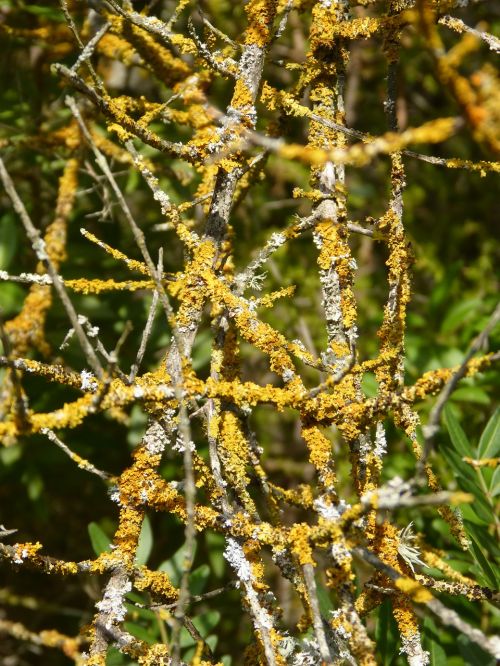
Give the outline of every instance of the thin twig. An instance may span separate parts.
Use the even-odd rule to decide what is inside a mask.
[[[313,621],[314,631],[322,660],[327,665],[332,664],[333,660],[326,638],[323,622],[321,615],[317,592],[316,583],[314,573],[314,568],[312,564],[304,564],[302,568],[307,591]]]
[[[473,35],[487,44],[488,48],[495,53],[500,53],[500,40],[490,33],[473,28],[464,23],[461,19],[456,18],[449,15],[445,15],[438,20],[439,23],[459,33],[466,32]]]
[[[136,377],[143,360],[149,338],[151,334],[156,313],[157,306],[159,298],[158,292],[155,290],[152,296],[151,304],[149,309],[147,321],[141,337],[140,345],[137,354],[136,359],[133,364],[128,379],[129,383],[133,383]],[[163,271],[162,264],[162,253],[160,253],[158,264],[158,274],[161,275]]]
[[[168,321],[172,328],[173,334],[176,338],[179,349],[182,350],[183,344],[182,338],[176,334],[175,320],[173,310],[168,296],[161,280],[161,273],[158,274],[146,244],[143,232],[138,226],[113,175],[106,159],[102,153],[97,147],[85,124],[78,108],[74,100],[68,96],[66,102],[76,119],[79,125],[81,130],[92,150],[99,166],[108,179],[129,226],[134,236],[135,240],[148,267],[151,276],[155,283],[160,300],[164,309]]]
[[[112,25],[108,22],[105,22],[100,28],[97,32],[92,38],[82,49],[80,54],[72,67],[71,67],[70,71],[76,73],[81,65],[89,60],[92,56],[99,42],[109,29]]]
[[[42,428],[40,432],[48,437],[48,439],[54,443],[66,453],[70,459],[77,463],[78,467],[84,470],[96,475],[100,478],[107,484],[114,483],[115,477],[112,475],[97,468],[89,461],[75,453],[63,442],[58,438],[54,431],[49,428]]]
[[[23,390],[22,385],[21,378],[18,373],[18,369],[12,357],[12,349],[8,335],[4,325],[3,312],[0,307],[0,337],[3,347],[7,366],[10,370],[12,384],[15,396],[15,407],[17,415],[23,425],[27,426],[29,422],[27,413],[28,405],[27,398]]]
[[[68,295],[63,282],[45,249],[45,243],[32,222],[21,199],[18,195],[11,178],[6,169],[3,161],[0,156],[0,178],[11,201],[23,224],[24,228],[38,259],[43,263],[49,276],[69,318],[77,336],[88,363],[100,379],[103,375],[103,368],[79,321],[78,316]]]
[[[415,598],[416,603],[421,603],[427,608],[444,624],[452,627],[458,630],[460,634],[468,637],[471,641],[480,646],[483,650],[497,659],[500,659],[500,638],[496,637],[488,637],[483,632],[476,628],[472,627],[466,622],[460,618],[458,614],[453,610],[448,608],[438,600],[424,595]],[[396,569],[385,563],[376,555],[364,547],[356,547],[351,551],[364,561],[383,573],[396,583],[406,579]]]
[[[184,451],[184,493],[186,506],[185,543],[184,560],[182,566],[182,574],[178,601],[174,613],[176,622],[172,634],[172,643],[173,647],[172,654],[174,664],[179,663],[180,659],[180,628],[186,619],[186,610],[190,602],[189,576],[192,568],[194,559],[196,530],[195,525],[195,510],[196,490],[192,459],[192,451],[191,428],[185,404],[183,402],[179,409],[179,433]]]
[[[123,129],[138,137],[145,143],[165,153],[190,161],[194,160],[193,151],[184,150],[182,144],[175,143],[162,139],[152,132],[135,121],[126,114],[121,114],[120,119],[120,123]],[[100,95],[95,89],[88,85],[82,78],[62,64],[55,64],[51,66],[55,73],[59,74],[70,82],[74,88],[78,90],[88,97],[97,107],[106,116],[116,120],[117,112],[113,106],[111,98]]]

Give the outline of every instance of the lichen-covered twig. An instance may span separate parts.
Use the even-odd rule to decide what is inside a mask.
[[[103,369],[78,319],[77,314],[67,293],[63,283],[52,261],[47,253],[45,244],[38,231],[33,224],[22,201],[18,195],[13,182],[5,167],[4,161],[0,157],[0,178],[11,201],[22,222],[33,249],[39,261],[44,265],[63,304],[90,366],[99,377],[103,375]]]

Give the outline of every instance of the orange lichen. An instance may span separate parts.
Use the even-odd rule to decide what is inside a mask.
[[[245,33],[244,42],[248,45],[255,45],[261,47],[266,47],[270,39],[272,26],[277,7],[276,0],[249,0],[245,7],[245,12],[247,16],[248,26]]]
[[[313,557],[313,552],[309,542],[310,526],[305,523],[296,523],[290,530],[288,536],[292,552],[296,557],[301,566],[308,564],[316,565]]]
[[[244,505],[248,511],[255,511],[255,506],[250,496],[246,490],[250,480],[248,475],[247,468],[250,464],[251,458],[248,441],[243,432],[238,418],[234,413],[225,411],[220,418],[220,423],[218,435],[220,443],[220,451],[221,461],[224,467],[224,475],[239,494]]]
[[[138,590],[147,590],[159,598],[164,602],[170,603],[178,599],[178,591],[172,583],[167,573],[163,571],[153,571],[141,566],[135,580],[135,585]]]
[[[319,478],[324,486],[328,488],[334,487],[336,482],[335,472],[333,466],[332,445],[330,441],[324,436],[316,425],[307,425],[304,423],[302,430],[302,435],[306,443],[309,450],[309,461],[316,467]]]

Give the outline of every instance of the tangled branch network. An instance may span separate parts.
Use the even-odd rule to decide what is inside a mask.
[[[1,280],[28,285],[22,311],[1,325],[3,346],[0,438],[7,448],[22,438],[44,435],[44,446],[59,446],[77,466],[102,480],[120,513],[110,549],[92,559],[69,561],[46,554],[40,541],[15,542],[9,525],[1,531],[0,556],[14,572],[26,567],[54,577],[92,577],[101,585],[93,616],[75,638],[55,630],[38,632],[1,618],[0,630],[36,645],[59,648],[79,665],[104,666],[111,647],[141,665],[185,663],[180,637],[187,629],[197,645],[191,664],[221,664],[190,618],[197,599],[189,584],[197,540],[207,531],[223,535],[223,554],[236,587],[252,633],[242,658],[246,664],[376,664],[376,646],[366,617],[388,599],[410,665],[430,663],[420,635],[420,616],[429,615],[460,632],[492,656],[500,659],[500,642],[467,623],[435,596],[442,591],[477,601],[494,599],[494,591],[451,568],[420,532],[396,523],[397,510],[430,505],[448,524],[460,548],[470,547],[458,506],[469,500],[465,493],[444,491],[432,467],[433,444],[444,402],[459,379],[487,369],[499,358],[494,352],[483,353],[487,334],[500,315],[495,311],[483,337],[460,366],[429,371],[411,385],[405,384],[405,336],[414,255],[405,229],[404,200],[407,161],[422,160],[436,167],[483,173],[500,171],[500,162],[433,157],[425,151],[465,130],[491,155],[499,151],[498,88],[489,85],[489,67],[468,78],[459,69],[467,48],[447,47],[450,37],[483,44],[493,53],[499,49],[497,38],[448,14],[468,3],[418,0],[363,1],[255,0],[233,3],[241,34],[231,38],[208,12],[215,3],[163,2],[88,2],[61,0],[59,22],[42,18],[38,28],[19,28],[7,13],[0,30],[16,38],[41,40],[56,52],[50,69],[60,84],[63,121],[32,138],[33,151],[50,149],[63,160],[52,222],[42,231],[23,200],[10,165],[13,143],[3,140],[0,179],[37,260],[30,273],[0,273]],[[270,324],[266,313],[285,298],[296,308],[294,285],[266,292],[267,271],[276,272],[274,257],[298,243],[310,244],[321,303],[317,326],[325,332],[322,352]],[[247,238],[247,257],[236,256],[239,205],[257,188],[272,160],[308,171],[309,188],[294,188],[293,199],[310,207],[306,215],[282,216],[283,226],[255,248]],[[91,173],[103,198],[101,217],[116,215],[134,243],[137,259],[100,239],[100,224],[86,223],[80,232],[109,265],[130,271],[128,280],[105,276],[63,278],[66,262],[82,273],[86,265],[71,255],[68,227],[84,177]],[[421,39],[438,81],[455,101],[457,116],[432,118],[420,126],[400,129],[397,119],[398,64],[404,39]],[[386,63],[385,130],[373,135],[347,127],[345,108],[350,46],[376,39]],[[147,415],[147,428],[133,451],[131,464],[114,475],[73,451],[71,436],[99,413],[123,422],[135,404]],[[114,291],[151,297],[133,366],[126,370],[121,362],[126,330],[112,351],[106,348],[104,332],[76,308],[78,293],[106,299]],[[354,285],[358,268],[351,239],[360,235],[385,253],[387,294],[379,329],[377,354],[365,359],[358,351],[358,306]],[[253,415],[265,406],[268,414],[292,413],[313,473],[294,486],[272,476],[272,457],[253,426]],[[179,581],[136,560],[145,515],[168,513],[184,525],[184,554]],[[376,219],[352,220],[348,215],[346,170],[369,168],[383,160],[390,164],[385,212]],[[162,640],[152,644],[127,630],[130,594],[136,591],[158,609],[167,628]],[[396,431],[411,444],[418,472],[412,482],[396,478],[382,483],[382,469]],[[33,411],[22,385],[27,376],[70,390],[73,398],[47,411]],[[143,204],[159,223],[152,229],[124,190],[116,164],[143,180],[151,199]],[[46,338],[46,320],[54,306],[65,308],[70,330],[56,356]],[[303,613],[292,625],[283,620],[278,579],[293,589]],[[143,365],[157,318],[170,337],[167,347],[146,371]],[[444,396],[420,436],[416,404],[441,392]],[[210,341],[209,371],[200,374],[193,360],[197,342],[208,330]],[[352,493],[343,495],[344,482],[336,464],[336,447],[347,453]],[[140,94],[131,95],[115,81],[134,69],[141,72]],[[361,384],[368,372],[376,377],[377,394],[367,398]],[[176,478],[167,479],[161,470],[166,455],[175,460]],[[303,141],[294,141],[286,134],[293,123],[303,123]],[[78,344],[81,363],[75,370],[64,354]],[[257,353],[253,375],[242,374],[245,355]],[[164,180],[180,183],[186,201],[174,197]],[[171,239],[158,254],[150,249],[162,232]],[[229,92],[227,107],[221,109],[217,87]],[[419,573],[422,565],[440,571],[439,577]],[[276,83],[275,68],[286,72],[281,86]],[[161,84],[162,97],[154,96],[152,81]],[[322,601],[326,591],[333,605],[327,611]],[[292,47],[293,35],[305,34],[303,41]]]

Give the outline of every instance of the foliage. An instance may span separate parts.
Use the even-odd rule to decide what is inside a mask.
[[[0,591],[0,659],[8,665],[77,663],[90,666],[138,664],[494,664],[500,655],[498,638],[500,413],[494,402],[500,312],[494,239],[500,95],[492,57],[500,50],[498,14],[492,4],[461,0],[300,0],[93,2],[0,0],[0,176],[4,188],[0,201],[0,415],[0,563],[8,581]]]

